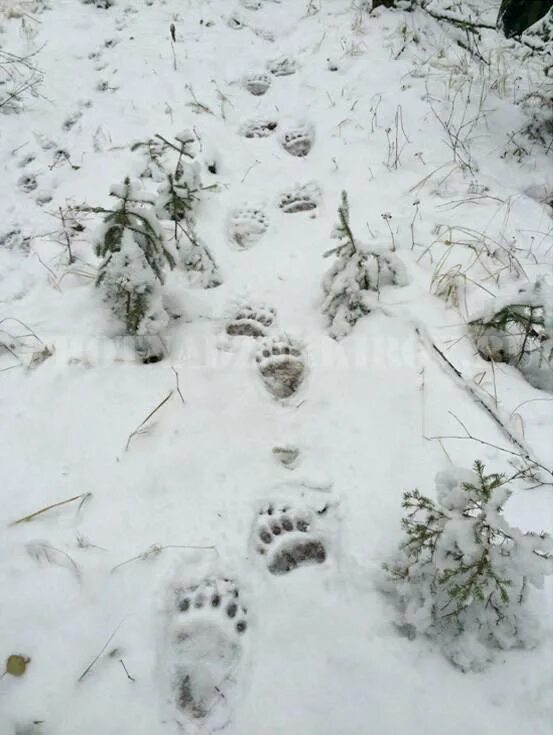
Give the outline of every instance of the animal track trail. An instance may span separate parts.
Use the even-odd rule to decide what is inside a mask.
[[[305,566],[324,564],[327,558],[326,542],[322,530],[324,514],[328,512],[327,506],[317,512],[305,505],[284,504],[276,505],[271,503],[260,511],[254,522],[253,536],[256,553],[264,559],[269,573],[276,575],[282,575]]]
[[[298,342],[286,336],[264,339],[257,351],[256,356],[257,366],[266,388],[276,398],[283,399],[292,396],[298,390],[305,376],[305,364],[303,352]]]
[[[210,577],[203,580],[200,584],[176,589],[172,608],[169,612],[168,631],[164,661],[167,668],[169,687],[168,695],[178,722],[184,726],[191,721],[210,719],[221,706],[228,705],[228,695],[235,681],[242,655],[242,639],[247,630],[247,609],[242,603],[238,586],[233,580],[226,578]]]

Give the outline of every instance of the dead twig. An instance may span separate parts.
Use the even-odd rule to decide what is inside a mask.
[[[431,440],[444,439],[459,439],[476,441],[482,444],[520,458],[535,468],[539,468],[553,478],[553,470],[547,467],[533,458],[529,450],[522,441],[515,436],[505,425],[491,406],[486,401],[469,383],[443,352],[420,327],[415,326],[415,331],[421,343],[425,348],[430,350],[433,355],[438,358],[442,366],[453,376],[460,387],[468,393],[471,397],[491,418],[508,440],[516,447],[518,451],[511,450],[479,438],[473,435],[461,424],[466,432],[465,436],[454,435],[450,436],[430,436],[424,437]]]

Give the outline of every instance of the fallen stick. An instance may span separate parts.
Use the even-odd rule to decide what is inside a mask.
[[[471,397],[492,419],[504,435],[519,451],[521,457],[529,463],[539,468],[551,476],[553,476],[553,470],[540,463],[532,457],[529,449],[524,442],[515,436],[508,428],[494,410],[486,401],[468,382],[461,373],[434,342],[429,335],[418,326],[414,325],[414,329],[420,342],[434,357],[438,359],[441,365],[448,373],[454,377],[456,383],[464,390],[469,393]],[[468,431],[466,439],[475,439]],[[489,446],[494,446],[488,442]]]

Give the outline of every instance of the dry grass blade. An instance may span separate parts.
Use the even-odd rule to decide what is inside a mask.
[[[99,652],[85,669],[79,677],[77,681],[80,682],[83,680],[92,669],[99,659],[109,644],[113,639],[122,625],[123,621],[121,621],[114,631],[109,637]]]
[[[92,493],[84,493],[73,497],[44,507],[9,524],[10,527],[31,521],[37,517],[51,510],[68,504],[80,500],[78,511],[80,511],[86,501],[92,497]]]
[[[141,554],[126,560],[118,564],[111,569],[110,573],[114,572],[118,569],[132,562],[140,560],[146,560],[157,557],[164,549],[177,549],[200,550],[214,550],[217,548],[213,545],[209,546],[173,545],[167,545],[153,544]]]
[[[172,389],[165,398],[154,408],[138,426],[135,430],[130,433],[126,445],[126,451],[128,451],[131,442],[134,437],[138,434],[144,431],[144,427],[147,422],[167,403],[172,396],[174,392]]]

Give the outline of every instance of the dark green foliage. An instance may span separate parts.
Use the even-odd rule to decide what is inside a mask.
[[[505,35],[509,38],[520,35],[527,29],[546,15],[553,6],[553,0],[503,0],[500,9],[498,17],[498,24],[502,29]]]

